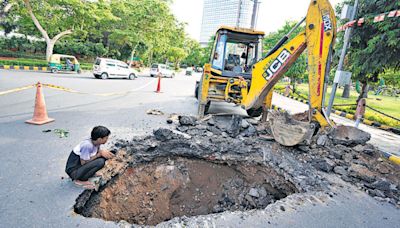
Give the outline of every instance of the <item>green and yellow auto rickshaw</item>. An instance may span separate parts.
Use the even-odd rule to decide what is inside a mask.
[[[49,65],[48,63],[49,68],[52,73],[57,73],[58,71],[67,72],[74,72],[81,73],[80,65],[78,61],[75,56],[68,55],[54,54],[50,56]]]

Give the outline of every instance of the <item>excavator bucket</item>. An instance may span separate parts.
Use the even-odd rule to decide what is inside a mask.
[[[273,110],[271,110],[268,115],[270,127],[272,133],[275,140],[280,144],[286,146],[293,146],[299,144],[310,144],[313,135],[315,130],[315,126],[311,123],[307,122],[298,121],[290,117],[288,113],[284,113]]]

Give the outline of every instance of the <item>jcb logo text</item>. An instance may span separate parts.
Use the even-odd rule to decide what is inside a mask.
[[[290,53],[285,48],[272,63],[264,73],[263,76],[266,80],[269,80],[274,74],[274,73],[278,71],[285,62],[290,56]]]

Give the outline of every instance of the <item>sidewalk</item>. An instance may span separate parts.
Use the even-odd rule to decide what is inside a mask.
[[[381,130],[364,124],[360,123],[359,128],[371,134],[371,140],[368,142],[377,147],[381,150],[387,152],[397,155],[400,155],[400,136],[393,133]],[[303,112],[308,110],[308,105],[283,96],[276,93],[273,94],[272,104],[286,110],[291,114]],[[341,124],[349,126],[354,126],[354,121],[348,119],[331,113],[331,117],[336,123]]]

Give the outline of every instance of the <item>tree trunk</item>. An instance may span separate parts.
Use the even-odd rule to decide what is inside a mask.
[[[47,41],[46,42],[46,60],[48,61],[50,60],[50,56],[53,54],[53,50],[55,42],[54,42],[51,40]]]
[[[369,86],[367,82],[366,82],[362,84],[362,89],[360,94],[359,95],[358,99],[357,100],[357,104],[358,102],[361,98],[368,98],[368,94]]]
[[[349,98],[350,94],[350,84],[346,84],[344,87],[343,93],[342,94],[342,98]]]
[[[290,78],[293,89],[292,90],[294,94],[296,91],[296,81],[294,77],[292,77]]]

